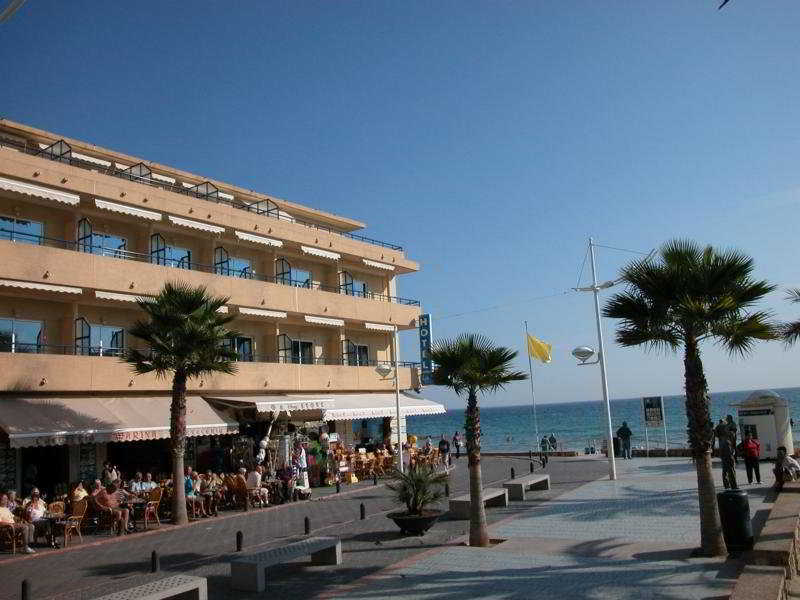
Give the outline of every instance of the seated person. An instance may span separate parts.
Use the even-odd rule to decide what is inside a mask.
[[[130,481],[129,485],[129,489],[131,493],[138,495],[142,494],[144,490],[143,490],[142,486],[144,482],[141,472],[136,472],[134,478]]]
[[[94,485],[90,493],[91,493],[92,496],[96,496],[99,492],[105,489],[100,479],[96,479],[94,482]]]
[[[34,487],[31,491],[31,497],[25,501],[23,515],[23,519],[34,526],[35,533],[35,537],[45,537],[55,548],[55,542],[52,533],[52,529],[50,520],[44,518],[47,511],[47,505],[41,497],[39,489]]]
[[[212,471],[208,470],[206,474],[198,478],[198,493],[204,504],[204,510],[206,514],[217,516],[217,508],[219,497],[218,484]]]
[[[8,500],[8,504],[7,508],[12,512],[12,514],[23,508],[20,502],[17,497],[17,494],[15,490],[9,490],[7,493]]]
[[[142,481],[140,485],[142,492],[148,493],[159,486],[154,480],[153,482],[152,474],[148,472],[145,475],[144,481]]]
[[[187,506],[191,506],[194,513],[199,509],[201,517],[206,517],[202,499],[198,494],[198,488],[197,473],[193,471],[191,467],[186,467],[184,481]]]
[[[72,502],[76,502],[82,500],[88,496],[88,493],[83,486],[83,482],[78,482],[74,487],[69,497]]]
[[[108,512],[112,517],[114,524],[118,526],[118,535],[122,535],[127,533],[129,517],[129,510],[126,508],[120,508],[116,485],[112,483],[107,488],[103,488],[94,495],[94,499],[97,507],[100,511]]]
[[[786,447],[782,446],[777,449],[776,464],[774,471],[776,481],[775,482],[776,487],[781,487],[786,480],[793,481],[800,478],[800,463],[793,457],[788,455]]]
[[[263,467],[259,465],[255,467],[255,469],[248,474],[246,482],[248,490],[252,491],[262,505],[262,506],[268,504],[268,490],[262,487],[262,481]]]
[[[8,507],[9,499],[7,493],[0,495],[0,524],[12,527],[15,531],[21,531],[24,545],[23,552],[30,554],[35,552],[30,546],[35,534],[35,529],[34,524],[22,522],[17,522],[14,517],[11,510]]]

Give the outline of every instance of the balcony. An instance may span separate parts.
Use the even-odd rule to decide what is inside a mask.
[[[187,188],[165,180],[165,178],[153,178],[149,172],[133,171],[129,168],[124,170],[118,170],[114,166],[102,167],[98,161],[85,160],[92,157],[73,157],[68,145],[62,141],[54,145],[62,144],[58,152],[42,149],[36,146],[18,143],[8,140],[0,140],[0,147],[4,146],[26,154],[87,170],[92,171],[145,186],[199,199],[227,205],[236,209],[285,222],[289,222],[314,230],[342,237],[397,252],[403,253],[402,246],[323,225],[300,220],[294,217],[289,217],[273,203],[269,201],[254,202],[249,204],[231,199],[225,195],[221,195],[213,184],[206,183]]]
[[[7,353],[0,353],[0,392],[136,392],[167,391],[171,389],[171,379],[157,379],[154,374],[134,375],[129,365],[114,357],[47,354],[43,353]],[[216,374],[212,376],[188,381],[188,391],[198,395],[211,390],[217,392],[314,392],[389,391],[394,389],[393,377],[381,377],[373,366],[346,366],[339,364],[305,364],[262,362],[238,362],[236,375]],[[414,366],[402,366],[398,369],[400,389],[419,388],[418,369]]]
[[[401,328],[414,328],[420,310],[418,301],[369,293],[340,293],[340,289],[312,283],[307,285],[282,278],[253,274],[241,278],[240,273],[195,263],[166,264],[170,260],[123,250],[112,250],[96,254],[80,250],[90,249],[75,242],[29,235],[24,240],[12,241],[12,233],[2,229],[0,239],[0,251],[5,258],[0,277],[141,295],[155,295],[166,281],[181,280],[193,285],[204,285],[215,295],[230,297],[230,303],[239,306],[264,308],[299,314],[321,315],[359,321],[393,324]]]

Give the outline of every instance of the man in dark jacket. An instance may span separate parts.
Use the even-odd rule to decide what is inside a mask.
[[[719,450],[722,466],[722,478],[725,489],[738,489],[735,472],[734,454],[734,450],[731,444],[730,437],[726,435],[719,438]]]
[[[621,451],[623,459],[631,459],[631,442],[632,432],[628,426],[626,421],[623,421],[622,426],[618,429],[616,434],[620,441]]]

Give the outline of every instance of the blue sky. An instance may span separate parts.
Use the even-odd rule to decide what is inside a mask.
[[[588,400],[600,397],[597,368],[576,368],[568,352],[578,344],[596,344],[591,296],[575,294],[532,301],[574,286],[589,234],[608,245],[645,251],[676,235],[742,249],[756,258],[758,275],[782,286],[764,305],[786,319],[800,311],[783,301],[785,287],[800,285],[796,247],[800,185],[800,4],[786,0],[767,3],[735,0],[718,12],[714,0],[599,2],[196,2],[193,14],[180,2],[101,3],[29,0],[12,20],[0,25],[0,115],[361,220],[371,236],[403,244],[423,270],[400,280],[399,295],[421,299],[433,317],[435,338],[475,330],[522,351],[522,321],[527,318],[532,332],[554,344],[554,363],[535,369],[540,402]],[[800,350],[765,343],[747,360],[732,360],[712,345],[704,353],[711,390],[796,386]],[[613,398],[681,392],[681,358],[619,348],[612,342],[613,323],[606,322],[609,385]],[[602,248],[597,254],[601,280],[612,278],[632,255]],[[484,400],[486,405],[529,402],[526,383]],[[415,336],[403,333],[403,359],[418,359]],[[459,406],[448,394],[430,389],[431,396]],[[502,309],[451,316],[499,304]]]

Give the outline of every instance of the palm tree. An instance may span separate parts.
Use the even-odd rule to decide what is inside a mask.
[[[488,338],[479,334],[462,334],[454,339],[448,339],[435,343],[431,352],[431,359],[436,365],[433,375],[434,384],[451,387],[459,397],[466,392],[467,401],[465,429],[470,481],[470,546],[489,546],[489,540],[482,494],[482,481],[480,461],[480,442],[481,436],[478,392],[494,392],[501,389],[508,383],[527,379],[527,374],[512,370],[512,362],[518,353],[505,347],[495,346]]]
[[[123,359],[131,365],[136,374],[155,373],[157,377],[166,377],[172,373],[172,394],[170,416],[170,431],[173,477],[173,521],[177,524],[186,524],[188,519],[183,479],[186,430],[186,396],[187,382],[190,378],[217,372],[232,374],[236,371],[235,361],[237,356],[235,350],[223,345],[226,338],[236,334],[225,327],[234,317],[217,311],[226,304],[228,298],[211,296],[204,287],[194,287],[181,283],[167,283],[157,296],[151,299],[139,298],[137,303],[147,316],[147,320],[138,320],[129,331],[131,335],[144,341],[148,346],[147,350],[129,349]]]
[[[800,339],[800,321],[794,321],[780,325],[780,335],[787,345],[792,345]],[[796,288],[788,290],[786,299],[794,303],[800,303],[800,288]]]
[[[717,251],[711,246],[702,247],[691,241],[674,239],[663,246],[654,261],[649,258],[634,261],[623,269],[622,278],[628,285],[627,290],[612,297],[604,308],[604,316],[622,320],[616,332],[616,340],[623,346],[644,346],[650,349],[677,350],[683,348],[684,375],[689,438],[697,473],[701,523],[701,553],[712,557],[726,552],[716,500],[711,461],[713,437],[708,386],[701,358],[700,343],[712,339],[733,355],[744,356],[752,351],[755,341],[775,339],[776,329],[769,321],[770,315],[762,311],[750,311],[754,304],[775,288],[769,282],[752,280],[754,263],[750,257],[736,250]]]

